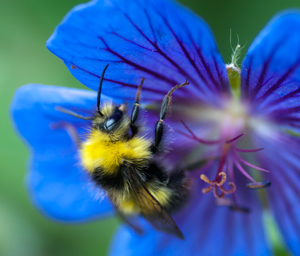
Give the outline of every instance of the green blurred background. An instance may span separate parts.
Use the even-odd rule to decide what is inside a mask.
[[[25,147],[14,133],[8,113],[9,105],[15,89],[26,83],[39,83],[82,88],[83,87],[68,71],[62,62],[48,51],[45,46],[46,41],[66,13],[74,6],[83,1],[77,0],[54,0],[50,1],[40,0],[14,0],[8,1],[0,0],[0,93],[1,97],[0,106],[1,119],[0,146],[0,166],[1,170],[0,187],[0,255],[20,256],[80,255],[88,256],[93,255],[106,255],[113,234],[118,224],[118,220],[113,219],[81,225],[62,225],[47,219],[38,212],[31,204],[24,183],[26,172],[26,164],[28,153]],[[244,53],[253,39],[270,18],[277,12],[283,9],[300,6],[300,0],[253,0],[249,1],[225,0],[182,0],[181,2],[188,6],[205,19],[212,29],[221,52],[226,63],[230,61],[231,50],[229,41],[231,29],[233,46],[237,43],[237,35],[239,35],[241,45],[245,45]],[[277,255],[284,255],[283,250],[277,245]]]

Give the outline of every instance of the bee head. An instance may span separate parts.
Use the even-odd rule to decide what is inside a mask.
[[[57,110],[62,112],[84,120],[92,120],[93,124],[92,126],[92,130],[95,131],[95,136],[99,135],[104,136],[103,140],[108,140],[112,141],[117,140],[124,138],[128,133],[130,126],[130,121],[128,116],[126,113],[126,105],[115,106],[110,102],[105,102],[101,108],[100,107],[102,86],[103,85],[104,77],[105,72],[108,66],[108,63],[104,68],[102,72],[99,84],[97,98],[97,109],[95,115],[89,117],[85,117],[72,111],[59,106],[56,107]],[[109,136],[105,139],[105,135]]]
[[[129,130],[130,126],[130,121],[128,115],[126,114],[126,110],[125,105],[118,106],[118,107],[107,101],[101,109],[101,116],[100,114],[96,115],[96,116],[93,121],[93,129],[96,130],[100,131],[103,135],[105,134],[110,135],[110,140],[113,140],[112,137],[116,136],[116,140],[119,139],[127,134]]]
[[[109,133],[114,132],[119,125],[121,121],[123,116],[123,112],[118,108],[116,107],[112,115],[107,118],[104,122],[99,124],[98,127],[100,130]]]

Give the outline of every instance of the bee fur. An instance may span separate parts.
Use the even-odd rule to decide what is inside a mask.
[[[85,120],[91,120],[92,124],[85,140],[80,143],[79,150],[80,160],[83,167],[90,175],[91,179],[99,186],[104,189],[115,207],[123,216],[142,215],[158,230],[173,234],[183,239],[183,236],[173,219],[169,214],[180,208],[185,201],[187,196],[186,181],[183,170],[176,170],[169,175],[164,168],[156,163],[161,146],[165,131],[164,119],[170,106],[171,98],[171,94],[176,90],[188,84],[188,82],[185,82],[172,88],[163,99],[161,109],[158,120],[155,125],[155,138],[153,139],[141,134],[142,126],[136,123],[139,116],[140,108],[139,104],[143,79],[137,90],[135,101],[132,111],[131,116],[128,116],[126,105],[116,105],[111,102],[106,102],[100,107],[101,92],[104,74],[108,64],[104,69],[100,80],[97,101],[97,110],[92,117],[84,117],[61,107],[57,108],[60,111]]]

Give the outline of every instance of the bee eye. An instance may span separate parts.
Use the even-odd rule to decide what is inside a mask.
[[[123,115],[123,112],[118,109],[116,109],[114,113],[105,121],[104,126],[104,127],[106,131],[110,131],[114,130],[118,123],[121,119]]]
[[[102,123],[98,125],[98,129],[102,131],[106,130],[105,129],[103,123]]]

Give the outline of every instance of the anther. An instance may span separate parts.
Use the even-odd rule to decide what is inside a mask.
[[[269,181],[260,181],[262,182],[249,183],[245,186],[250,189],[255,189],[266,188],[270,186],[271,186],[271,182]]]
[[[235,147],[236,151],[243,152],[247,153],[256,152],[263,150],[265,148],[251,149],[253,150],[249,149],[250,150],[244,149],[236,148]]]
[[[229,207],[230,210],[243,213],[248,213],[250,212],[250,208],[242,206],[240,206],[233,202],[231,199],[227,198],[217,198],[216,203],[216,205],[221,206],[225,206]]]
[[[250,209],[246,207],[242,206],[234,205],[233,205],[229,206],[229,208],[230,210],[239,212],[244,213],[249,213],[250,211]]]

